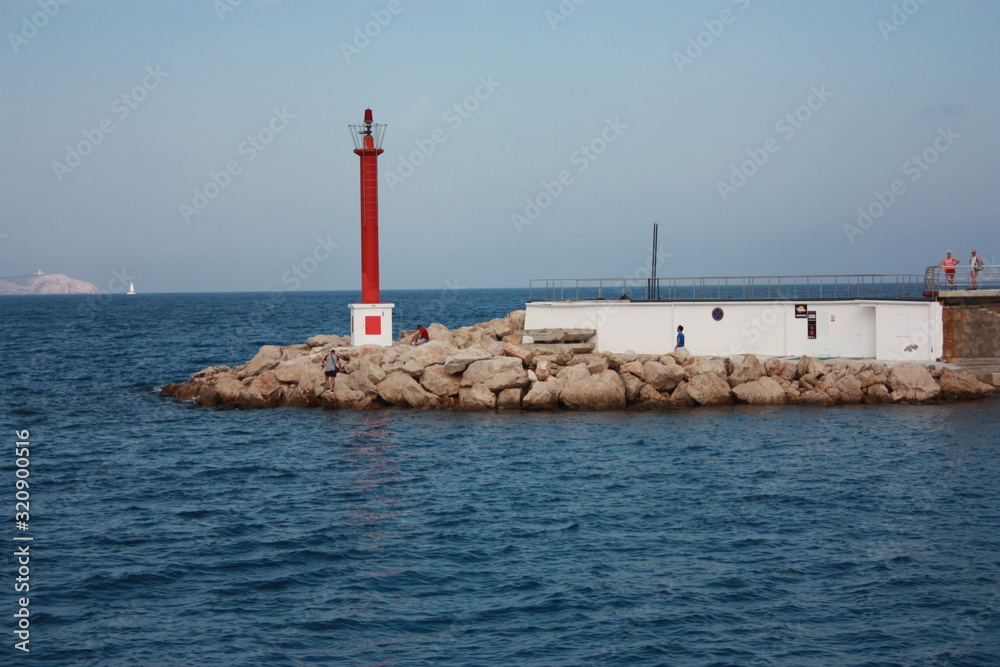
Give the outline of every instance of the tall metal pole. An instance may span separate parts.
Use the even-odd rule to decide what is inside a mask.
[[[657,277],[658,238],[658,223],[653,223],[653,230],[652,256],[651,267],[651,281],[649,293],[649,298],[654,299],[658,298],[659,293]]]

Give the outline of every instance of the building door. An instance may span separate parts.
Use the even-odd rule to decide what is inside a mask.
[[[875,305],[861,304],[860,311],[860,356],[864,358],[874,358],[876,355],[876,313],[877,309]]]
[[[822,358],[826,358],[837,355],[833,350],[830,321],[830,313],[825,311],[816,311],[816,337],[815,344],[816,356]]]

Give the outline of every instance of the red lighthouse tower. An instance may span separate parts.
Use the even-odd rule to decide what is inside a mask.
[[[350,304],[352,345],[374,344],[379,345],[390,345],[392,341],[392,311],[394,304],[380,302],[378,228],[378,181],[377,158],[383,151],[381,145],[386,125],[374,123],[371,109],[366,109],[363,124],[350,124],[355,147],[354,153],[360,157],[361,266],[362,278],[361,303]]]

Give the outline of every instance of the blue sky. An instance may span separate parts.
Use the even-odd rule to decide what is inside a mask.
[[[137,1],[40,0],[0,4],[4,41],[0,49],[0,275],[61,272],[108,289],[123,272],[143,291],[355,290],[360,288],[358,162],[347,126],[361,121],[366,106],[387,127],[380,164],[382,289],[527,286],[528,279],[646,276],[653,222],[660,223],[660,276],[850,273],[920,273],[951,249],[964,261],[975,246],[990,263],[1000,263],[996,220],[1000,190],[993,182],[1000,166],[999,3],[984,0],[615,2],[600,0],[457,2]]]

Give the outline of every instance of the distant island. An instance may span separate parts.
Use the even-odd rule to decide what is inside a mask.
[[[99,288],[91,283],[71,278],[63,274],[46,274],[40,272],[32,275],[14,276],[0,278],[0,295],[39,295],[62,294],[95,294],[100,292]]]

